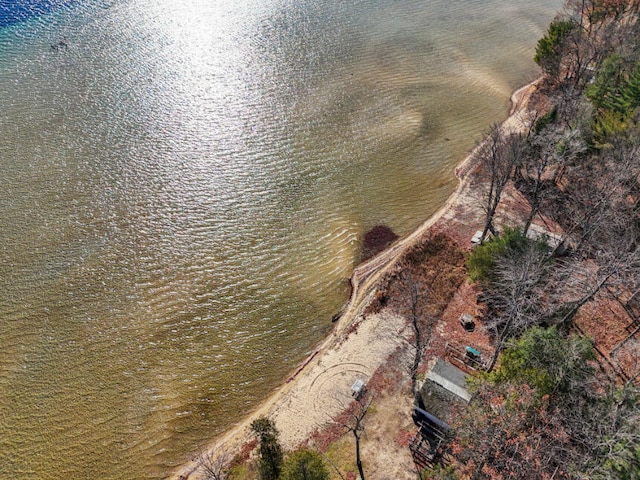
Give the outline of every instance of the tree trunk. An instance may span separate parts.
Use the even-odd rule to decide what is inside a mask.
[[[480,243],[483,244],[489,231],[495,234],[495,230],[492,224],[494,215],[497,208],[497,204],[496,207],[490,206],[486,215],[485,223],[480,239]]]
[[[364,472],[363,471],[363,467],[360,455],[360,438],[357,434],[356,437],[356,461],[359,473],[361,480],[365,480]]]
[[[505,341],[508,337],[509,331],[511,327],[512,320],[510,318],[506,323],[503,331],[498,337],[496,344],[494,353],[491,361],[486,370],[488,374],[493,370],[503,346]]]
[[[417,308],[418,298],[417,286],[411,277],[412,299],[412,322],[415,338],[415,352],[413,364],[411,368],[411,390],[414,396],[416,392],[417,376],[421,360],[423,347],[422,346],[422,338]]]
[[[573,320],[575,316],[582,306],[583,306],[594,298],[596,294],[600,291],[612,275],[613,274],[609,274],[604,277],[592,291],[577,302],[575,304],[567,314],[562,318],[558,324],[563,327],[567,327],[571,328],[573,324]]]
[[[496,345],[496,347],[490,363],[487,368],[487,373],[490,373],[493,369],[496,363],[501,350],[500,345]]]

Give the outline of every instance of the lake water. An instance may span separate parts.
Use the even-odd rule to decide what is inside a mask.
[[[452,172],[489,124],[506,116],[510,92],[538,75],[532,60],[533,48],[562,2],[515,0],[195,0],[0,1],[0,477],[16,479],[159,479],[259,403],[331,329],[330,319],[348,297],[347,280],[359,259],[363,233],[379,223],[404,236],[440,207],[456,185]]]

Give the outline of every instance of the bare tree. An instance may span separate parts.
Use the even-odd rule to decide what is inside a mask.
[[[572,129],[563,132],[561,128],[552,126],[530,136],[529,141],[530,148],[516,170],[516,176],[519,188],[527,197],[530,207],[530,211],[525,221],[523,231],[526,236],[534,218],[542,208],[544,203],[557,194],[558,185],[561,181],[565,170],[566,164],[574,160],[578,155],[586,150],[586,145],[578,130]]]
[[[603,1],[599,0],[569,0],[566,4],[567,9],[564,19],[573,23],[574,27],[563,39],[559,46],[561,66],[560,70],[564,75],[564,81],[572,84],[581,88],[589,81],[592,71],[598,69],[604,60],[620,42],[619,30],[627,30],[621,26],[630,22],[620,20],[633,10],[627,9],[623,4],[629,5],[634,2]]]
[[[583,34],[583,40],[588,43],[589,50],[585,45],[581,45],[582,51],[583,65],[597,67],[597,60],[607,55],[613,50],[627,51],[639,48],[634,42],[628,42],[635,32],[638,25],[638,16],[640,12],[640,2],[636,0],[626,0],[622,1],[610,0],[569,0],[566,4],[568,16],[577,19],[580,30]],[[587,57],[587,51],[591,56]]]
[[[490,372],[494,367],[500,352],[511,337],[518,336],[528,328],[543,322],[550,314],[543,301],[545,294],[547,274],[550,267],[550,254],[544,243],[529,240],[519,233],[503,253],[496,258],[491,277],[485,289],[484,298],[487,308],[484,321],[486,327],[494,337],[495,352],[488,366]]]
[[[216,448],[203,451],[199,456],[199,462],[200,468],[204,476],[203,480],[226,480],[228,477],[228,470],[231,459],[231,455],[227,449],[223,445]]]
[[[630,141],[626,140],[601,153],[596,157],[584,160],[581,165],[572,167],[566,176],[564,199],[555,205],[555,217],[574,241],[572,257],[563,262],[554,272],[565,299],[565,313],[560,322],[570,325],[581,307],[595,298],[603,288],[621,286],[635,292],[640,286],[640,224],[638,220],[638,200],[640,196],[640,149],[636,140]]]
[[[556,478],[567,479],[564,475],[552,477],[554,470],[562,461],[554,450],[561,450],[567,443],[562,431],[547,413],[545,403],[538,400],[535,390],[526,385],[503,383],[493,384],[489,382],[481,382],[470,403],[462,407],[453,420],[454,437],[451,446],[460,461],[462,473],[461,478],[469,478],[473,480],[487,480],[495,478],[536,480],[544,478]]]
[[[468,475],[475,479],[496,478],[540,479],[599,478],[603,479],[638,478],[640,466],[636,456],[640,443],[640,413],[637,390],[628,386],[622,389],[614,388],[614,384],[602,383],[591,364],[593,352],[589,341],[573,336],[566,338],[556,329],[531,329],[510,348],[499,369],[488,378],[479,379],[474,398],[456,415],[452,425],[454,432],[453,444]]]
[[[618,147],[593,157],[570,169],[566,176],[565,198],[557,203],[554,217],[575,240],[575,249],[588,256],[594,256],[598,251],[611,247],[618,251],[621,244],[620,240],[636,234],[635,221],[638,190],[639,156],[640,150],[634,147],[625,152],[624,147]]]
[[[406,367],[412,383],[412,392],[416,391],[418,373],[431,338],[433,328],[437,319],[449,302],[454,293],[465,279],[464,256],[463,252],[451,238],[443,234],[430,234],[406,253],[397,265],[397,269],[390,275],[384,288],[386,301],[384,306],[394,311],[407,320],[405,325],[396,333],[397,337],[408,345],[411,355]]]
[[[356,463],[361,480],[365,480],[363,465],[361,455],[361,439],[365,432],[365,418],[373,401],[374,397],[373,392],[368,392],[356,400],[349,410],[347,419],[339,424],[344,428],[346,432],[351,432],[355,440]]]
[[[493,225],[493,221],[504,190],[512,176],[513,169],[518,166],[522,160],[524,152],[524,143],[521,135],[512,133],[506,134],[499,124],[494,124],[490,128],[486,137],[478,148],[478,157],[488,177],[482,203],[485,214],[485,220],[480,241],[483,242],[488,232],[497,233]]]
[[[411,380],[411,388],[412,394],[416,394],[418,372],[431,336],[431,332],[435,319],[432,315],[426,316],[424,311],[425,309],[423,303],[428,294],[420,290],[420,287],[409,269],[404,269],[401,274],[401,281],[408,293],[408,311],[409,321],[411,328],[411,337],[408,341],[413,352],[413,356],[408,368],[409,373]]]
[[[414,341],[413,345],[414,351],[413,361],[410,367],[410,371],[412,394],[415,394],[416,388],[418,370],[426,347],[426,340],[423,334],[422,322],[420,322],[420,317],[418,309],[418,289],[410,273],[406,275],[408,278],[408,286],[410,293],[410,311],[411,319],[410,319],[413,331]]]
[[[554,163],[553,148],[549,148],[546,138],[542,135],[538,135],[531,140],[534,148],[521,165],[517,172],[519,179],[518,183],[520,189],[526,196],[529,202],[530,207],[530,211],[522,231],[526,235],[535,216],[539,211],[542,205],[545,190],[551,188],[550,182],[546,175],[549,169]]]
[[[563,397],[564,402],[557,411],[556,416],[563,424],[569,437],[573,439],[573,447],[567,452],[568,462],[573,465],[575,470],[582,473],[582,478],[598,478],[612,480],[623,478],[640,478],[640,463],[637,459],[637,453],[640,448],[640,407],[638,390],[629,384],[622,389],[604,385],[605,393],[600,395],[585,391],[574,391]]]

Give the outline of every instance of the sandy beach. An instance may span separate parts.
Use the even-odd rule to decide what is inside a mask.
[[[477,199],[482,186],[477,170],[478,164],[474,149],[455,170],[459,185],[444,206],[413,233],[397,241],[384,251],[355,268],[351,280],[352,294],[332,332],[317,348],[261,406],[209,445],[210,452],[238,452],[251,437],[249,426],[252,420],[260,416],[272,418],[280,432],[283,448],[293,449],[309,440],[314,432],[323,430],[353,402],[351,387],[357,379],[368,382],[377,370],[384,365],[392,355],[401,357],[407,355],[406,338],[409,334],[405,317],[385,310],[365,316],[364,311],[373,299],[381,281],[403,254],[435,230],[447,234],[463,248],[469,248],[472,235],[479,227],[483,214]],[[399,438],[398,432],[410,431],[412,427],[410,414],[398,415],[396,430],[392,439],[377,438],[387,434],[381,431],[370,435],[368,448],[376,448],[377,461],[386,466],[384,474],[367,476],[371,478],[415,478],[408,449]],[[502,123],[502,128],[512,131],[523,131],[533,118],[527,104],[539,84],[539,80],[516,91],[511,97],[512,107],[509,117]],[[434,343],[441,344],[451,333],[444,322],[455,320],[461,308],[475,308],[465,304],[463,291],[455,294],[451,311],[444,315],[436,329],[441,338]],[[379,399],[381,415],[393,415],[399,411],[410,412],[412,398],[405,394],[392,399],[386,396]],[[200,454],[194,454],[194,458],[172,473],[171,479],[191,480],[203,478]],[[511,201],[518,203],[518,195],[514,194]],[[510,215],[508,208],[500,214]]]

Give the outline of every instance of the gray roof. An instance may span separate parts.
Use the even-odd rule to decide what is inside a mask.
[[[471,397],[466,387],[466,382],[467,374],[454,366],[438,358],[432,368],[427,375],[426,379],[439,385],[448,391],[468,402]]]

